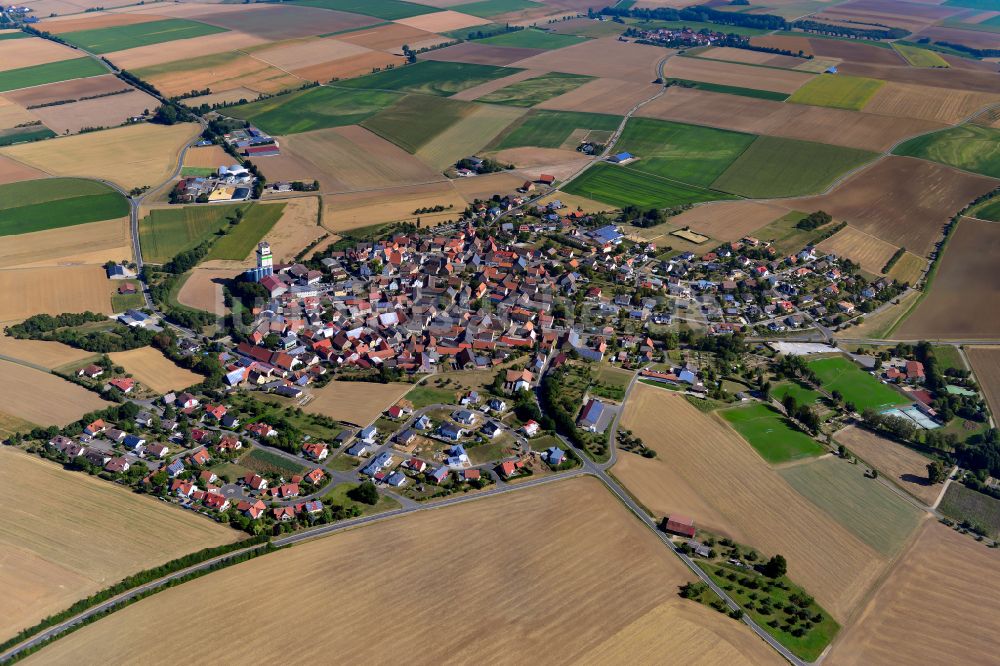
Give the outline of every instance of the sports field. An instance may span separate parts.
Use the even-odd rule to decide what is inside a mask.
[[[198,550],[235,541],[240,533],[194,514],[173,507],[86,474],[69,472],[56,464],[8,447],[0,447],[0,493],[5,509],[0,525],[0,550],[5,554],[0,572],[0,587],[6,592],[0,599],[0,639],[5,639],[94,592],[114,584],[126,576]]]
[[[774,385],[771,390],[770,395],[779,401],[783,400],[786,395],[790,395],[795,399],[797,404],[804,405],[812,405],[821,398],[821,394],[817,391],[808,388],[796,382],[789,381],[785,381]]]
[[[268,233],[277,221],[281,217],[285,204],[254,204],[247,212],[239,224],[223,237],[216,241],[205,260],[230,260],[241,261],[248,257],[261,239]]]
[[[752,198],[789,197],[821,192],[830,186],[837,178],[875,158],[876,154],[863,150],[800,140],[769,136],[760,136],[731,164],[713,184],[714,188]]]
[[[360,14],[388,20],[401,19],[434,12],[437,10],[433,7],[397,0],[293,0],[292,4]]]
[[[53,178],[0,185],[0,237],[40,231],[117,218],[128,215],[129,205],[123,196],[109,186],[95,181],[67,178]]]
[[[434,95],[448,96],[480,84],[517,73],[520,69],[477,64],[433,61],[425,60],[415,64],[384,71],[355,79],[338,82],[337,86],[352,89],[391,90]]]
[[[531,107],[563,94],[569,92],[594,79],[585,76],[553,72],[548,74],[520,81],[480,97],[477,101],[523,107]]]
[[[849,360],[841,356],[811,360],[807,363],[808,367],[815,372],[824,389],[829,392],[839,391],[845,402],[853,403],[859,412],[868,408],[883,409],[898,405],[909,404],[909,400],[871,375],[865,372]]]
[[[271,135],[282,135],[326,128],[357,124],[397,101],[400,97],[397,93],[379,90],[351,90],[329,87],[318,87],[227,109],[225,114],[238,118],[248,120]]]
[[[548,50],[561,48],[585,41],[584,37],[572,35],[552,33],[536,29],[529,28],[522,30],[505,33],[484,39],[476,42],[501,46],[540,49]]]
[[[756,404],[746,407],[737,407],[719,412],[743,438],[747,440],[762,457],[771,464],[776,464],[821,455],[825,450],[819,443],[790,424],[781,414],[771,407],[763,404]]]
[[[638,157],[638,161],[629,165],[631,169],[708,188],[757,138],[753,135],[693,125],[643,118],[633,118],[628,121],[614,151],[628,152]]]
[[[205,661],[309,660],[311,655],[333,651],[346,663],[373,663],[383,659],[385,646],[371,638],[372,617],[418,636],[432,636],[448,626],[448,640],[430,640],[420,645],[418,661],[445,662],[456,659],[455,645],[504,645],[499,661],[514,663],[653,663],[667,653],[681,662],[775,666],[781,659],[743,625],[709,608],[680,598],[676,590],[693,576],[659,540],[629,514],[599,482],[591,479],[574,479],[433,511],[424,511],[322,538],[241,564],[160,593],[82,629],[43,649],[35,658],[47,662],[106,660],[146,664],[164,658],[162,635],[190,636],[192,649]],[[259,613],[261,598],[308,607],[318,617],[338,617],[318,635],[311,622],[290,622],[285,614]],[[445,562],[462,562],[448,575],[460,589],[476,591],[457,603],[455,595],[427,593],[426,583]],[[377,576],[356,575],[356,564],[359,551]],[[222,641],[199,628],[224,625],[229,640]],[[608,562],[630,562],[608,577]],[[581,527],[579,507],[587,507],[587,529]],[[226,603],[206,604],[199,600],[224,598]],[[254,622],[232,622],[232,618],[252,617]],[[565,609],[572,609],[572,622],[566,622]],[[131,640],[109,640],[127,633]]]
[[[915,67],[944,68],[949,67],[949,63],[937,53],[927,49],[894,42],[892,46],[909,64]]]
[[[107,69],[90,57],[79,58],[48,63],[0,72],[0,93],[13,90],[79,78],[98,76],[107,73]]]
[[[862,77],[823,74],[814,78],[797,90],[788,98],[788,102],[853,110],[858,111],[862,109],[881,87],[884,82],[879,80]]]
[[[213,34],[226,31],[226,29],[191,20],[173,18],[134,24],[64,33],[59,36],[68,42],[94,53],[101,54],[138,47]]]
[[[618,207],[634,205],[644,208],[665,208],[685,204],[732,198],[725,193],[689,186],[682,183],[637,171],[626,166],[615,166],[604,162],[593,166],[562,189],[568,193],[582,196]]]
[[[223,205],[212,205],[172,206],[168,208],[153,209],[139,221],[140,240],[144,260],[153,263],[165,263],[181,252],[195,247],[212,236],[227,223],[226,218],[239,209],[246,209],[246,205]]]
[[[923,513],[909,502],[878,481],[867,477],[864,465],[854,465],[831,456],[805,464],[790,466],[778,472],[795,489],[863,541],[882,554],[891,557],[897,553],[920,523]]]
[[[114,364],[124,367],[126,371],[139,382],[157,393],[162,393],[181,390],[198,383],[204,380],[202,376],[180,367],[168,359],[158,350],[151,347],[144,347],[136,349],[108,354]]]
[[[621,117],[612,115],[577,112],[534,110],[512,125],[491,145],[491,149],[500,150],[521,147],[560,148],[576,130],[604,131],[609,132],[616,130],[621,122]]]
[[[894,150],[894,154],[920,158],[934,161],[968,171],[1000,179],[1000,129],[971,124],[966,124],[917,137],[902,144]]]
[[[366,128],[399,146],[410,153],[414,153],[440,133],[476,111],[477,106],[471,103],[428,95],[407,95],[391,106],[368,118],[360,124]]]

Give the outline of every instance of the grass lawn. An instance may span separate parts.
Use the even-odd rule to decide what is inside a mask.
[[[184,166],[181,170],[181,177],[203,177],[215,175],[218,169],[209,167],[194,167]]]
[[[226,109],[226,115],[247,120],[272,135],[283,135],[327,128],[357,124],[397,101],[400,95],[394,92],[375,90],[351,90],[329,87],[317,87],[308,90],[296,92]]]
[[[439,134],[476,110],[477,106],[472,103],[440,97],[424,95],[407,95],[391,106],[379,112],[362,122],[362,126],[392,142],[411,153],[415,153]]]
[[[434,404],[457,404],[456,399],[457,390],[450,388],[435,388],[426,383],[422,385],[416,386],[405,395],[405,399],[412,402],[416,410]]]
[[[575,194],[620,207],[631,204],[644,208],[665,208],[685,204],[733,198],[724,193],[690,186],[641,172],[626,166],[615,166],[605,163],[600,163],[593,166],[562,189],[569,194]]]
[[[512,446],[514,442],[513,436],[506,432],[490,440],[483,444],[466,444],[465,447],[471,462],[476,465],[498,460],[506,455],[505,450]]]
[[[242,208],[246,212],[247,204],[233,205],[212,205],[175,206],[168,208],[150,210],[148,215],[139,221],[139,231],[144,259],[152,263],[165,263],[181,252],[195,247],[221,229],[227,223],[226,218]]]
[[[521,147],[559,148],[570,136],[577,129],[613,132],[620,125],[622,118],[616,115],[542,110],[533,110],[512,125],[497,137],[489,147],[492,151]]]
[[[680,123],[643,118],[630,118],[614,149],[628,152],[640,158],[637,162],[630,164],[627,168],[708,188],[755,141],[755,135]]]
[[[522,107],[531,107],[575,89],[593,79],[587,76],[554,72],[515,83],[481,97],[476,101]]]
[[[820,455],[826,451],[820,444],[804,433],[792,427],[780,413],[766,405],[758,403],[752,405],[724,410],[720,413],[744,439],[746,439],[767,462],[774,464]]]
[[[922,158],[995,178],[1000,178],[1000,129],[968,124],[943,130],[914,138],[901,144],[894,150],[894,154]]]
[[[715,92],[748,97],[776,101],[785,101],[789,96],[789,94],[772,91],[761,90],[750,88],[734,86],[682,79],[669,79],[672,81],[676,81],[687,87],[693,88],[710,92]]]
[[[796,382],[787,381],[779,383],[772,387],[771,395],[779,401],[783,400],[786,395],[790,395],[796,400],[797,404],[804,405],[810,405],[821,399],[821,394],[817,391],[808,388]]]
[[[253,251],[257,244],[270,230],[281,216],[284,209],[284,204],[255,204],[246,213],[240,224],[227,234],[215,242],[206,259],[243,260]]]
[[[788,98],[788,102],[853,110],[860,111],[885,82],[880,80],[862,77],[822,74],[809,81],[797,90]]]
[[[759,136],[712,185],[714,188],[752,198],[765,198],[799,196],[821,192],[831,185],[841,175],[874,159],[876,154],[868,151],[800,140],[768,136]]]
[[[939,54],[932,51],[914,46],[894,42],[892,46],[909,64],[915,67],[945,68],[950,66]]]
[[[54,62],[0,72],[0,92],[3,92],[73,79],[97,76],[107,74],[108,70],[97,61],[89,57]]]
[[[398,508],[401,506],[397,500],[391,497],[381,494],[378,502],[374,505],[357,502],[348,497],[347,493],[361,484],[358,483],[345,482],[336,485],[323,497],[323,501],[330,504],[343,506],[347,508],[354,506],[358,507],[362,515],[370,515]]]
[[[948,488],[938,507],[943,514],[959,522],[967,520],[982,528],[992,538],[997,538],[1000,533],[1000,500],[968,488],[958,483],[951,483]]]
[[[254,447],[250,452],[242,456],[238,461],[240,465],[260,474],[284,476],[287,480],[292,474],[303,474],[307,471],[305,467],[269,450]]]
[[[59,35],[66,41],[93,53],[101,54],[143,46],[208,35],[227,31],[226,29],[192,20],[173,18],[136,24],[71,32]]]
[[[448,8],[451,10],[483,18],[488,18],[516,11],[541,7],[541,4],[527,0],[480,0],[482,1],[452,6]]]
[[[950,345],[935,345],[933,348],[933,354],[942,370],[950,368],[960,369],[962,370],[967,369],[960,352],[957,347]]]
[[[338,82],[337,86],[342,88],[399,91],[445,96],[449,96],[480,84],[517,73],[520,69],[478,64],[430,61],[422,61],[415,64],[386,70],[354,79]]]
[[[853,465],[837,458],[825,458],[811,463],[793,466],[778,472],[797,491],[878,552],[890,557],[896,554],[921,521],[921,512],[891,489],[874,479],[866,478],[864,465]]]
[[[141,287],[141,283],[137,280],[113,280],[111,287],[112,294],[111,296],[112,310],[117,313],[123,312],[131,308],[142,309],[145,305],[145,300],[142,294]],[[118,287],[125,284],[131,284],[137,289],[137,293],[124,295],[118,294]]]
[[[124,217],[129,214],[129,205],[125,198],[111,187],[95,181],[70,178],[58,178],[27,181],[0,185],[0,236],[14,235]]]
[[[213,466],[209,468],[221,478],[231,483],[236,481],[252,471],[252,470],[237,464],[228,462]]]
[[[809,592],[795,585],[785,577],[778,579],[790,589],[772,587],[766,592],[761,589],[761,583],[770,580],[759,574],[725,564],[698,562],[699,566],[721,587],[763,628],[798,657],[808,662],[816,660],[833,640],[840,628],[839,624],[814,601],[805,608],[811,617],[821,614],[822,618],[800,637],[794,636],[789,621],[791,613],[773,608],[768,612],[762,612],[760,601],[768,597],[774,605],[779,603],[783,606],[798,610],[789,600],[791,595],[806,596]],[[756,589],[748,585],[752,580]]]
[[[547,32],[536,29],[530,28],[506,33],[480,40],[476,43],[490,44],[497,46],[501,46],[540,49],[548,50],[561,48],[586,41],[585,37]]]
[[[354,13],[389,20],[401,19],[434,12],[439,10],[433,7],[397,0],[293,0],[293,4]]]
[[[807,366],[815,372],[825,390],[832,392],[836,390],[841,393],[845,402],[852,402],[859,411],[869,408],[877,409],[910,403],[902,394],[883,384],[873,376],[865,372],[849,360],[841,356],[812,360]]]

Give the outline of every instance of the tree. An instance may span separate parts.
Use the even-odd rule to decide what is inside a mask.
[[[367,480],[351,490],[347,494],[350,499],[370,505],[375,505],[379,500],[379,495],[375,485],[372,481]]]
[[[944,467],[940,461],[933,461],[927,464],[928,480],[931,484],[941,483],[945,480],[946,475]]]
[[[787,563],[783,555],[777,554],[773,556],[763,565],[762,570],[765,575],[771,578],[779,578],[785,575],[787,571]]]

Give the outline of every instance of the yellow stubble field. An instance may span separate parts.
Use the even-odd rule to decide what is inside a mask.
[[[680,663],[727,664],[779,664],[781,659],[744,626],[704,606],[678,598],[677,589],[691,576],[679,561],[596,480],[580,478],[424,512],[337,534],[241,564],[160,593],[68,636],[29,658],[29,662],[50,664],[97,660],[107,663],[163,663],[173,658],[173,647],[160,637],[183,635],[200,660],[225,662],[323,659],[332,654],[342,663],[373,663],[385,658],[386,644],[373,639],[373,620],[386,627],[405,627],[409,636],[448,636],[421,642],[417,661],[431,663],[461,661],[475,645],[484,648],[490,662],[506,664],[541,663],[616,663],[663,660],[665,653]],[[291,622],[284,613],[261,613],[261,600],[310,609],[313,617],[337,618],[317,631],[314,622]],[[365,569],[378,575],[357,575],[358,554],[363,552]],[[204,603],[205,599],[224,599],[225,603]]]
[[[52,374],[16,363],[0,360],[0,373],[4,380],[0,385],[0,403],[7,414],[43,426],[64,426],[80,418],[83,414],[108,407],[113,403],[104,400],[95,393]]]
[[[325,386],[312,392],[313,399],[303,407],[304,411],[315,413],[361,426],[365,426],[376,419],[384,411],[401,399],[414,385],[405,383],[385,383],[338,381],[334,380]]]
[[[202,376],[176,365],[168,359],[158,350],[151,347],[142,347],[136,349],[108,354],[114,363],[121,366],[138,381],[147,387],[158,393],[165,393],[174,390],[180,390],[198,383],[203,380]]]
[[[87,311],[111,313],[109,281],[102,266],[93,265],[0,270],[0,322],[23,319],[39,313],[55,314]]]

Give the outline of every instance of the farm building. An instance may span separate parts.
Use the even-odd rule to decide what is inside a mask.
[[[692,538],[696,532],[693,519],[678,515],[671,515],[663,519],[662,529],[666,532]]]

